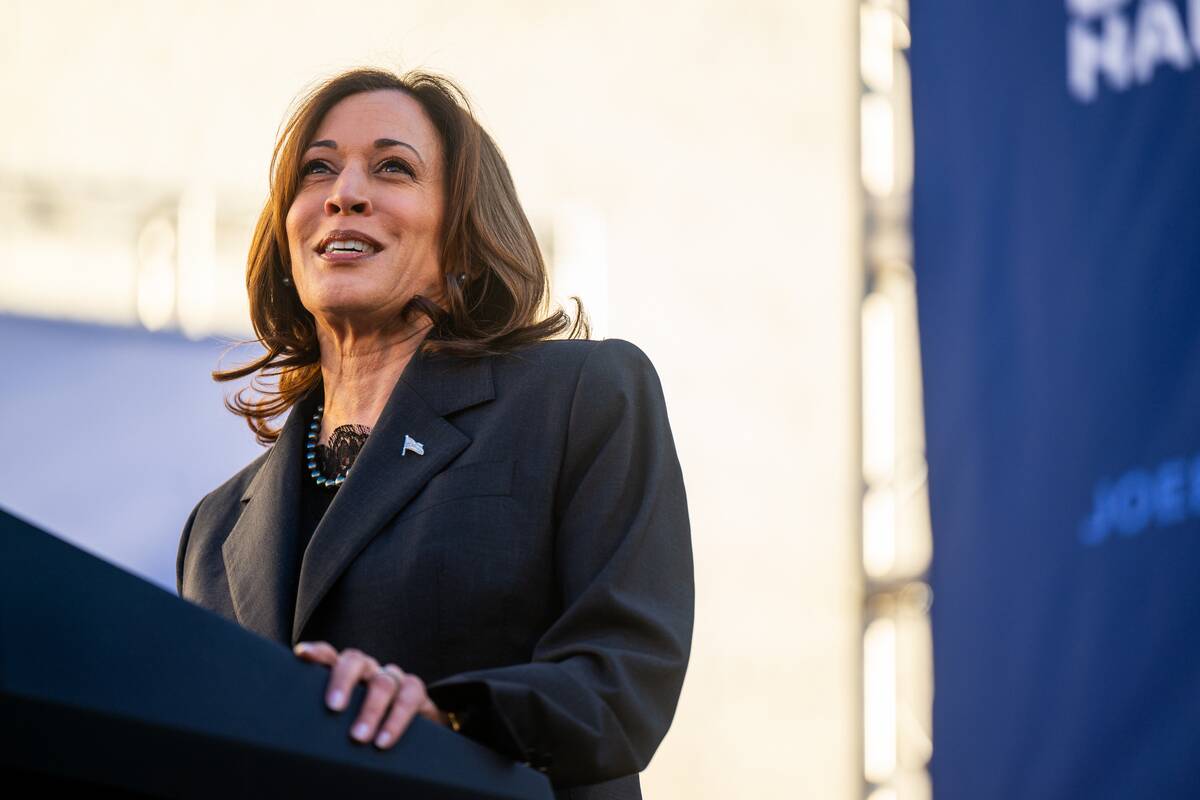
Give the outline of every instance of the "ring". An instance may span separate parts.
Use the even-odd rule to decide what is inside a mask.
[[[403,679],[405,674],[401,668],[393,664],[389,664],[380,668],[379,672],[377,674],[385,673],[396,681],[397,687],[403,684]]]

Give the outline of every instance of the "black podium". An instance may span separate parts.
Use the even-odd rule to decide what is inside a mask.
[[[263,638],[0,510],[0,772],[9,788],[19,779],[39,793],[56,789],[87,796],[136,797],[281,797],[500,798],[550,800],[553,796],[546,776],[419,717],[387,751],[354,741],[347,735],[367,690],[359,683],[346,710],[332,713],[323,703],[329,668],[299,661],[287,647]]]

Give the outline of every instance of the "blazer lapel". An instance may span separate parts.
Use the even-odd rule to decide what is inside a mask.
[[[292,604],[297,572],[297,537],[304,436],[314,394],[310,392],[294,407],[262,467],[248,485],[241,499],[244,509],[221,549],[236,616],[242,626],[274,641],[286,642],[290,633]]]
[[[401,375],[344,484],[340,487],[315,532],[303,556],[290,642],[296,643],[317,606],[349,564],[426,483],[469,445],[471,439],[444,418],[448,414],[494,398],[490,358],[447,358],[418,350]],[[423,446],[423,454],[405,450],[406,437]]]

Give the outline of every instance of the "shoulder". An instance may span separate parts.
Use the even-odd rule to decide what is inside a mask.
[[[649,357],[636,345],[624,339],[611,338],[600,340],[549,340],[528,345],[509,354],[497,357],[496,364],[500,372],[535,374],[548,379],[566,380],[576,384],[584,378],[619,382],[640,376],[657,376]]]
[[[640,347],[626,340],[613,338],[601,340],[550,340],[522,349],[496,370],[497,386],[502,391],[520,399],[521,404],[544,411],[560,404],[567,414],[563,419],[568,426],[605,430],[634,421],[638,424],[657,424],[666,417],[666,401],[659,376],[650,359]]]
[[[222,530],[230,530],[240,510],[240,500],[246,489],[262,467],[271,452],[270,448],[258,456],[228,479],[199,499],[184,524],[177,549],[176,562],[177,591],[180,597],[185,596],[184,576],[186,555],[191,541],[199,541],[202,545],[213,541],[212,537]]]

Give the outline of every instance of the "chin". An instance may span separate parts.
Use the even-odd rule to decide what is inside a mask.
[[[310,312],[326,316],[348,317],[361,316],[369,316],[377,313],[386,306],[388,298],[383,297],[368,286],[343,286],[333,287],[327,286],[317,291],[303,303]]]

